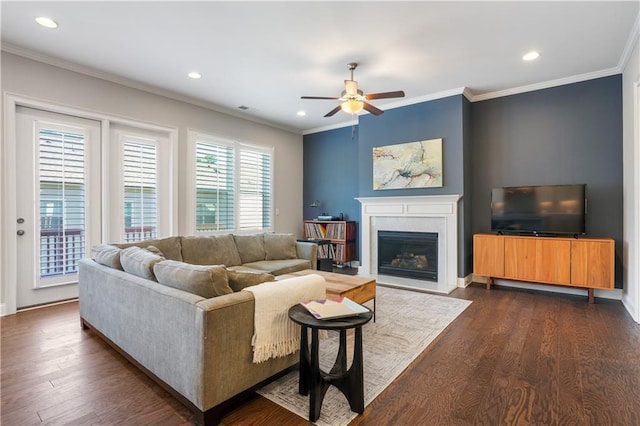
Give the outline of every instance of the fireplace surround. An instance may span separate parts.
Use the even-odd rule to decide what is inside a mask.
[[[457,271],[458,263],[458,202],[461,195],[438,195],[434,196],[390,197],[376,197],[356,198],[361,204],[361,262],[359,273],[375,277],[378,284],[443,293],[451,293],[458,285]],[[433,281],[415,278],[389,275],[378,269],[378,231],[421,232],[438,234],[437,280]]]

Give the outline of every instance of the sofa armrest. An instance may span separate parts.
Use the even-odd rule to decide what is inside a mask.
[[[297,257],[300,259],[305,259],[310,260],[311,264],[311,269],[317,269],[317,255],[318,247],[316,243],[310,242],[296,241]]]

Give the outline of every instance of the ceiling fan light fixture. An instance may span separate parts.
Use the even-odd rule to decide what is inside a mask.
[[[356,114],[362,111],[363,109],[363,102],[358,100],[352,99],[351,99],[344,101],[341,105],[341,110],[349,114]]]

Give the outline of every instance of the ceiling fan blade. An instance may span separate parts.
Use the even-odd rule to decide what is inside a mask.
[[[337,100],[340,98],[336,97],[324,97],[306,96],[301,96],[301,99],[310,99],[329,100]]]
[[[381,99],[390,98],[404,97],[405,95],[404,91],[395,91],[391,92],[384,92],[382,93],[368,94],[364,96],[369,100]]]
[[[338,106],[326,114],[324,117],[330,117],[337,113],[337,112],[341,110],[341,106],[339,104]]]
[[[378,115],[383,114],[381,113],[385,112],[376,107],[366,102],[363,102],[363,108],[369,112],[377,116]]]

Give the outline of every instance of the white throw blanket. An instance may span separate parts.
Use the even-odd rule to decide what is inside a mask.
[[[299,349],[300,341],[300,327],[288,318],[288,310],[293,306],[302,301],[326,298],[325,281],[323,277],[314,274],[287,279],[281,281],[269,282],[245,288],[244,290],[252,292],[255,299],[254,334],[252,339],[253,353],[253,363],[260,363],[272,358],[286,356]]]

